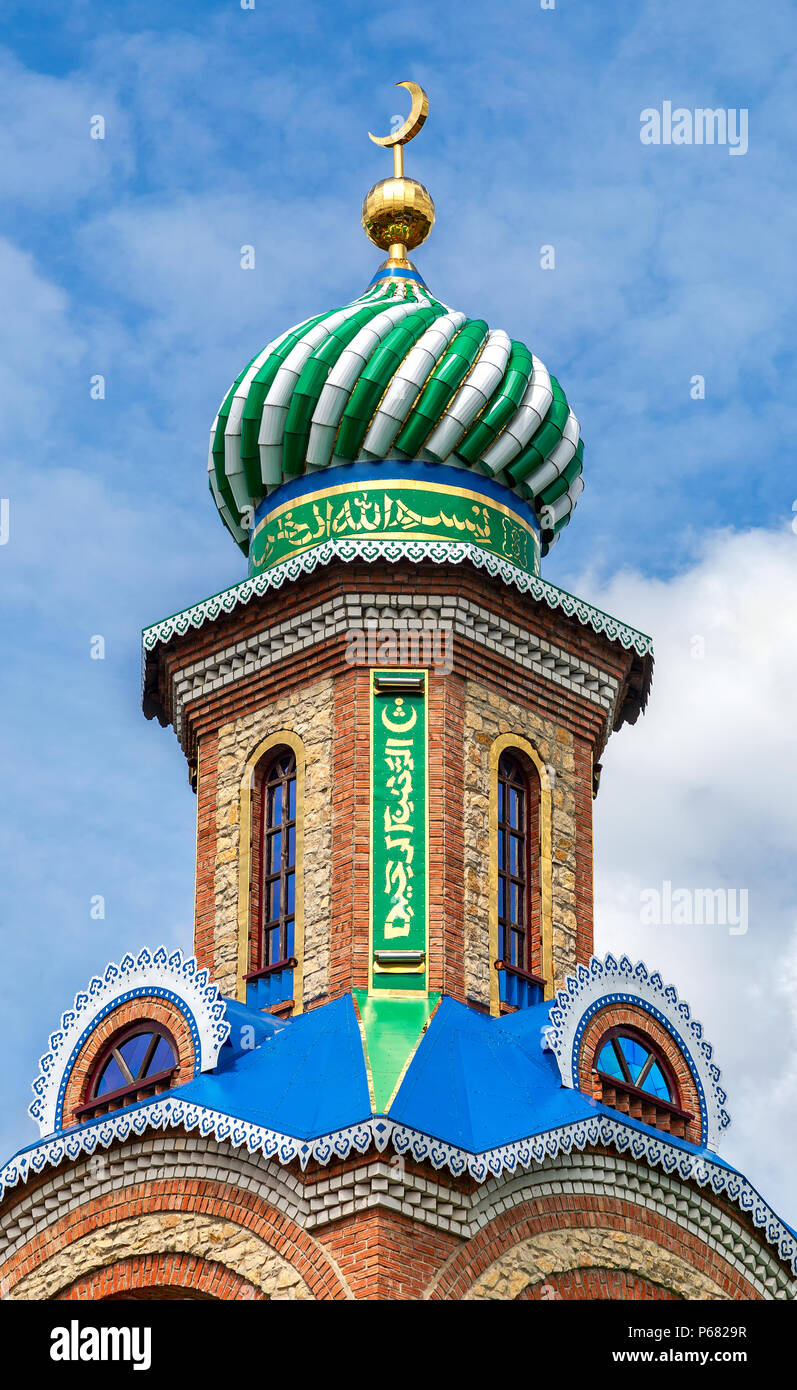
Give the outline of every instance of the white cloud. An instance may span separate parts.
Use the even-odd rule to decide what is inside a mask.
[[[45,278],[31,253],[0,238],[0,300],[3,310],[0,320],[0,397],[5,401],[8,439],[5,448],[33,438],[41,448],[60,404],[53,382],[61,373],[74,371],[81,358],[84,344],[70,321],[68,296],[57,286]]]
[[[59,77],[27,68],[6,50],[0,50],[0,185],[5,199],[13,199],[18,211],[28,207],[47,210],[72,205],[106,185],[110,176],[129,174],[133,166],[127,120],[119,110],[113,92],[113,84],[106,75],[84,71],[76,76]],[[104,139],[91,139],[91,117],[101,114],[106,126]]]
[[[780,531],[718,532],[708,537],[689,568],[667,582],[624,571],[600,588],[587,575],[575,590],[653,636],[657,658],[649,710],[636,726],[614,736],[606,750],[600,794],[595,804],[596,950],[623,951],[660,969],[703,1021],[727,1085],[733,1124],[721,1152],[752,1179],[786,1219],[797,1217],[793,1153],[797,1138],[797,891],[797,741],[793,727],[797,683],[797,536],[786,526]],[[750,925],[745,935],[733,935],[723,926],[645,926],[641,917],[641,893],[669,881],[674,888],[747,889]],[[695,637],[704,639],[705,656],[694,657]]]

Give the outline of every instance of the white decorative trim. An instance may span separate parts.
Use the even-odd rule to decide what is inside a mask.
[[[673,985],[665,986],[662,977],[640,961],[635,965],[624,955],[618,962],[610,953],[603,961],[593,955],[588,965],[580,965],[575,976],[569,976],[550,1007],[550,1023],[544,1032],[544,1047],[555,1055],[563,1086],[579,1090],[579,1052],[584,1029],[593,1016],[605,1007],[624,1002],[639,1005],[664,1025],[673,1036],[690,1067],[700,1098],[702,1127],[701,1144],[715,1150],[722,1132],[731,1122],[725,1106],[727,1096],[720,1084],[721,1072],[713,1061],[713,1048],[705,1038],[701,1023],[692,1017],[689,1005],[680,999]]]
[[[210,1070],[216,1065],[220,1049],[229,1034],[230,1026],[225,1019],[226,1003],[217,986],[210,982],[207,970],[201,970],[195,957],[185,957],[178,948],[169,953],[162,946],[153,953],[144,948],[136,958],[127,953],[120,964],[109,963],[102,977],[94,976],[84,991],[77,994],[73,1007],[63,1013],[59,1028],[49,1038],[49,1050],[40,1059],[38,1075],[31,1086],[35,1097],[28,1111],[39,1125],[42,1136],[54,1134],[61,1126],[64,1091],[75,1060],[81,1048],[99,1021],[131,998],[155,994],[172,1002],[182,1011],[191,1030],[196,1061],[195,1072]]]
[[[143,630],[142,637],[144,652],[150,652],[157,646],[233,611],[238,606],[313,572],[320,565],[326,565],[337,559],[345,561],[364,560],[371,563],[384,558],[393,564],[405,558],[415,563],[429,559],[439,564],[469,562],[533,598],[576,619],[596,632],[620,643],[625,650],[632,649],[642,656],[652,655],[652,639],[544,580],[465,542],[423,541],[377,541],[361,538],[329,541],[299,557],[294,557]]]
[[[165,1130],[180,1127],[275,1159],[285,1165],[297,1160],[303,1169],[311,1159],[323,1165],[344,1160],[353,1152],[364,1155],[372,1145],[381,1154],[391,1145],[395,1152],[420,1164],[428,1161],[436,1171],[446,1167],[457,1177],[468,1174],[480,1184],[589,1147],[613,1148],[620,1154],[727,1198],[757,1226],[797,1276],[797,1239],[746,1178],[707,1155],[684,1150],[664,1136],[645,1133],[626,1120],[596,1110],[594,1116],[477,1155],[377,1115],[354,1125],[311,1140],[294,1138],[166,1094],[76,1129],[55,1135],[13,1158],[0,1172],[0,1199],[7,1189],[67,1160],[76,1161],[82,1153],[91,1155],[115,1142],[143,1136],[147,1129]]]

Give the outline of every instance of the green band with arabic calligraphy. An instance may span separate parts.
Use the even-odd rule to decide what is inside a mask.
[[[539,573],[540,531],[533,511],[492,480],[468,476],[468,487],[458,484],[463,471],[441,466],[422,472],[416,467],[398,474],[384,465],[368,467],[369,477],[350,477],[361,468],[324,470],[313,479],[301,478],[302,491],[294,484],[278,489],[258,508],[250,548],[250,574],[255,574],[330,542],[372,542],[410,541],[429,546],[436,559],[441,559],[441,546],[468,544],[534,575]],[[452,475],[458,480],[454,486],[447,480]],[[445,481],[433,475],[447,474]]]
[[[427,672],[401,670],[371,670],[371,958],[370,987],[376,992],[414,994],[427,992],[428,841],[427,772]]]

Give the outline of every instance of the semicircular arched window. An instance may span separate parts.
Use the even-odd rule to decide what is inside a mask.
[[[649,1094],[659,1100],[673,1102],[673,1094],[657,1052],[637,1038],[624,1033],[616,1033],[605,1041],[597,1054],[595,1067],[598,1072],[629,1087]]]
[[[679,1136],[685,1136],[694,1117],[684,1108],[675,1072],[662,1051],[644,1032],[627,1025],[615,1025],[603,1035],[596,1047],[592,1068],[594,1098],[608,1106],[654,1127]]]
[[[85,1103],[76,1109],[75,1115],[83,1120],[169,1089],[178,1067],[177,1049],[172,1038],[163,1027],[148,1021],[142,1021],[126,1028],[112,1038],[101,1054],[94,1068]]]

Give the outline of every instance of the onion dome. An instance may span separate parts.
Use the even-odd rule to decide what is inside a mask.
[[[211,429],[208,469],[211,490],[224,523],[247,555],[256,518],[263,515],[264,501],[276,490],[322,470],[379,462],[436,465],[471,472],[466,486],[483,493],[486,479],[515,495],[506,501],[535,515],[544,555],[569,521],[583,487],[581,430],[560,384],[529,347],[497,328],[449,307],[433,295],[406,253],[424,241],[434,222],[434,204],[425,186],[403,176],[403,146],[425,122],[428,100],[416,83],[402,83],[413,95],[411,115],[394,135],[371,139],[394,150],[394,175],[371,188],[364,201],[362,221],[370,240],[389,253],[365,292],[348,304],[309,318],[275,337],[251,360],[229,389]]]

